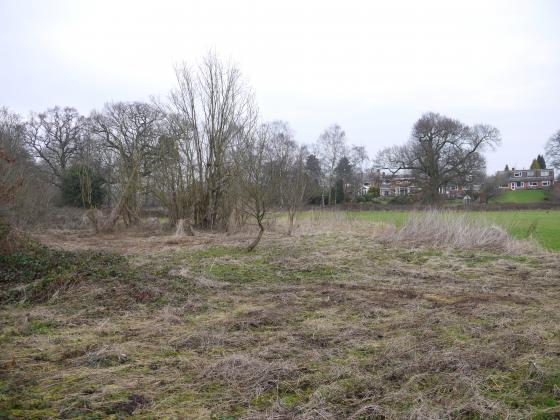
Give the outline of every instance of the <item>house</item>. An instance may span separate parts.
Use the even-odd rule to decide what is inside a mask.
[[[444,186],[440,187],[439,192],[443,195],[450,199],[463,198],[471,193],[476,193],[480,192],[481,188],[481,184],[474,182],[473,177],[468,175],[465,184],[454,183],[450,183]]]
[[[380,184],[380,196],[384,197],[393,196],[400,196],[414,194],[420,191],[420,189],[416,184],[416,178],[404,175],[402,176],[382,177]]]
[[[462,198],[466,196],[469,191],[473,191],[467,186],[455,184],[449,184],[439,188],[440,193],[446,197],[451,199]]]
[[[370,182],[364,182],[362,186],[360,188],[358,192],[359,195],[364,195],[368,194],[371,184]]]
[[[361,192],[365,194],[371,185],[379,189],[380,197],[389,197],[411,195],[419,193],[422,189],[418,185],[417,179],[409,174],[394,174],[388,175],[384,172],[377,171],[374,175],[370,182],[365,182],[361,188]],[[455,183],[450,183],[445,186],[440,187],[439,191],[443,195],[449,198],[462,198],[469,193],[472,197],[472,192],[479,192],[481,188],[480,184],[476,183],[471,175],[463,185]]]
[[[517,170],[512,168],[512,170],[506,171],[498,171],[496,175],[503,180],[499,188],[502,190],[509,189],[514,191],[517,190],[540,189],[552,187],[554,183],[554,169],[523,169]]]

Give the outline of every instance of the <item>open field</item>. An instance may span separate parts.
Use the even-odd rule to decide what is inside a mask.
[[[485,251],[396,246],[385,240],[389,230],[367,220],[322,219],[319,224],[309,216],[300,223],[296,237],[285,236],[281,225],[266,234],[256,252],[248,255],[243,247],[252,236],[243,232],[229,236],[203,233],[184,238],[130,232],[100,237],[80,231],[48,231],[36,237],[59,250],[41,248],[4,258],[1,319],[0,417],[39,418],[169,417],[196,418],[528,418],[553,419],[560,415],[560,254],[535,251],[513,255]],[[389,214],[375,213],[388,220]]]
[[[465,213],[475,218],[479,218],[484,221],[489,221],[504,227],[510,234],[519,239],[526,239],[532,237],[544,247],[550,250],[560,251],[560,210],[517,210],[515,211],[503,211],[473,212]],[[346,217],[350,219],[368,220],[374,222],[382,222],[392,224],[399,226],[410,216],[411,212],[381,211],[363,211],[359,212],[345,212]],[[316,215],[320,212],[313,212]]]

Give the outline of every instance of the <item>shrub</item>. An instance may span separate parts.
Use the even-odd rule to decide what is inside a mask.
[[[370,202],[375,201],[373,200],[377,197],[373,195],[368,193],[357,197],[356,201],[359,203]]]
[[[368,195],[369,195],[373,198],[381,197],[380,196],[380,189],[376,187],[372,186],[370,186],[368,190],[367,196]]]
[[[417,198],[413,195],[403,195],[401,196],[396,196],[392,198],[389,202],[389,204],[404,205],[410,204],[414,204],[417,200]]]

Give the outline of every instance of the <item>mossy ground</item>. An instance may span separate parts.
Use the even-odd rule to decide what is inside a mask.
[[[18,273],[4,281],[0,314],[0,418],[107,418],[134,417],[237,418],[247,417],[320,418],[429,418],[556,418],[560,410],[560,257],[556,254],[513,256],[484,252],[387,248],[359,229],[288,237],[280,233],[268,233],[255,253],[244,252],[246,238],[207,234],[175,243],[165,236],[143,239],[150,242],[124,257],[110,252],[36,250],[33,254],[14,255],[5,272]],[[130,238],[114,238],[100,244],[129,244]],[[67,233],[68,245],[77,238]],[[90,244],[101,243],[93,235]]]

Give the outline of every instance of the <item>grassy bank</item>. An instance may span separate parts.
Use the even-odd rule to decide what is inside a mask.
[[[527,203],[540,202],[544,201],[545,197],[545,190],[522,190],[520,191],[506,191],[496,196],[490,198],[490,203]]]

